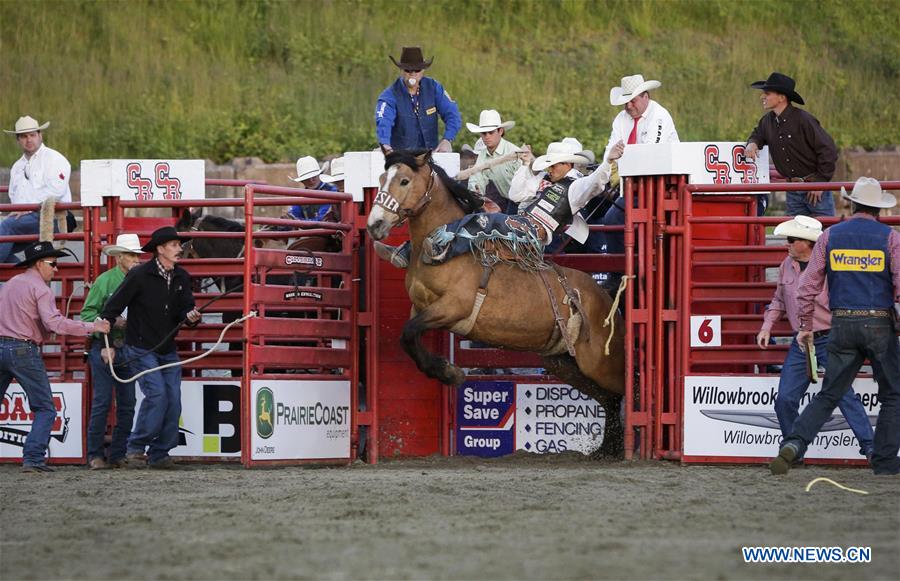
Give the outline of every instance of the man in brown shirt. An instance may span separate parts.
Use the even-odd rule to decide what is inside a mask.
[[[837,149],[832,138],[822,127],[817,118],[806,111],[792,106],[791,101],[803,105],[805,100],[795,91],[795,80],[783,74],[774,71],[767,80],[753,83],[750,87],[762,90],[761,101],[763,107],[767,112],[761,119],[748,140],[746,154],[749,159],[756,159],[759,148],[768,145],[770,155],[778,172],[791,182],[829,182],[834,174],[837,157]],[[786,215],[835,216],[834,199],[830,192],[795,191],[787,193]]]

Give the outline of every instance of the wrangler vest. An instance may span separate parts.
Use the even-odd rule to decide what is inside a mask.
[[[438,144],[438,114],[436,104],[435,80],[423,76],[419,85],[418,98],[418,109],[414,108],[412,99],[401,77],[393,84],[392,89],[395,100],[397,114],[391,135],[391,148],[396,149],[434,149]]]
[[[893,305],[893,288],[888,243],[891,230],[889,226],[863,218],[854,218],[830,227],[826,253],[826,267],[829,289],[830,309],[890,309]]]
[[[553,183],[538,191],[535,201],[525,209],[524,213],[533,217],[554,234],[562,233],[573,221],[573,214],[568,197],[568,191],[575,178],[565,177],[557,182]]]

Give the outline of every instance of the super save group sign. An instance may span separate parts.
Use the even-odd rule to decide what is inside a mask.
[[[684,383],[684,457],[753,458],[770,458],[776,455],[782,435],[774,409],[774,405],[778,389],[778,377],[753,376],[747,377],[723,376],[687,376]],[[807,458],[861,460],[860,445],[838,408],[829,419],[805,453]],[[874,428],[880,406],[877,397],[878,386],[873,379],[859,378],[852,384]],[[800,410],[804,408],[821,387],[821,383],[812,385],[801,401]]]
[[[566,384],[534,383],[516,383],[508,381],[465,382],[457,396],[456,450],[458,454],[491,457],[513,453],[517,450],[539,453],[555,453],[573,450],[588,454],[599,448],[602,443],[605,425],[604,409],[595,401]]]

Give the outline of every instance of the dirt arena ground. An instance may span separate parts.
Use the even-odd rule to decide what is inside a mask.
[[[336,468],[295,468],[249,471],[233,466],[190,466],[174,472],[134,471],[90,472],[82,468],[62,468],[51,474],[21,474],[15,466],[0,466],[0,579],[658,579],[893,579],[900,568],[900,477],[876,477],[864,469],[800,468],[781,478],[770,477],[765,467],[686,467],[663,462],[601,463],[573,454],[548,457],[518,454],[505,459],[433,458]],[[742,545],[871,546],[871,564],[744,564],[740,553]],[[864,497],[820,484],[807,494],[804,485],[819,475],[871,492]]]

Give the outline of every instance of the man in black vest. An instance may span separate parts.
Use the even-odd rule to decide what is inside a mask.
[[[798,291],[800,330],[795,340],[805,352],[813,342],[812,320],[815,300],[827,278],[832,322],[825,379],[821,392],[817,394],[794,423],[791,435],[785,439],[778,456],[769,464],[772,474],[786,474],[795,458],[803,455],[852,383],[865,360],[870,360],[878,387],[878,400],[881,406],[876,426],[870,463],[875,474],[900,475],[900,414],[900,345],[897,338],[898,322],[895,304],[900,302],[900,233],[876,220],[881,208],[892,208],[897,202],[893,195],[883,193],[877,180],[863,176],[856,183],[850,196],[842,187],[842,195],[852,201],[854,214],[851,218],[827,229],[817,241]]]
[[[433,63],[433,57],[425,62],[421,47],[403,47],[399,62],[389,55],[391,60],[402,72],[392,85],[386,88],[378,98],[375,112],[376,132],[379,144],[385,154],[395,149],[430,149],[439,152],[448,152],[452,150],[451,143],[461,128],[462,119],[457,105],[439,82],[424,75],[424,71]],[[438,115],[444,121],[445,127],[443,138],[438,140]]]

